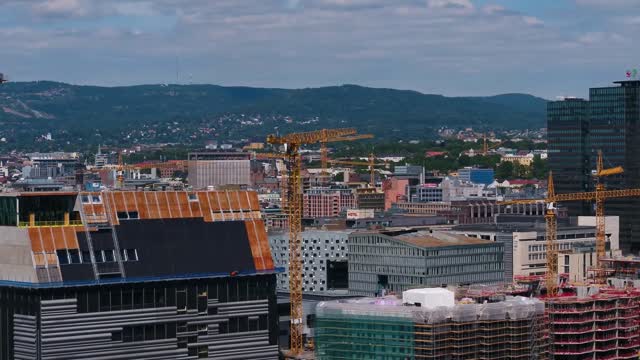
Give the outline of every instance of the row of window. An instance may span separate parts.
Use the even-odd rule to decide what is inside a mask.
[[[82,203],[85,204],[102,204],[102,197],[99,195],[82,195],[81,198]]]
[[[76,249],[59,249],[57,252],[58,261],[60,265],[91,263],[90,251],[80,251]],[[95,263],[102,263],[115,262],[115,250],[94,250]],[[121,249],[121,257],[122,261],[139,261],[138,256],[137,249]]]

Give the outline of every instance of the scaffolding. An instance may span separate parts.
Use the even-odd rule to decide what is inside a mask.
[[[403,306],[401,301],[395,297],[371,298],[319,303],[316,312],[316,331],[315,342],[318,360],[349,359],[386,359],[390,360],[419,359],[440,359],[449,360],[548,359],[549,339],[543,302],[537,299],[507,296],[504,301],[480,304],[459,304],[449,307],[428,308],[413,306]]]
[[[612,289],[602,288],[599,293],[588,297],[552,298],[547,299],[547,310],[553,347],[551,351],[554,359],[590,360],[619,359],[637,359],[640,348],[640,335],[638,331],[640,303],[640,292],[636,290],[632,291],[624,291]]]

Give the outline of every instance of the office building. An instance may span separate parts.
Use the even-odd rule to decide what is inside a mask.
[[[555,189],[557,193],[571,193],[587,191],[591,188],[591,171],[589,139],[589,103],[583,99],[573,98],[568,98],[562,101],[549,102],[547,106],[547,131],[549,152],[548,161],[549,169],[553,172]],[[571,202],[563,205],[567,207],[570,215],[589,215],[589,203],[577,202]]]
[[[594,189],[594,179],[589,175],[596,168],[597,150],[602,150],[606,166],[622,166],[625,170],[624,174],[607,177],[606,184],[608,189],[619,189],[640,188],[640,159],[637,155],[640,149],[640,134],[635,130],[640,120],[640,102],[636,100],[640,95],[640,80],[615,82],[616,86],[591,88],[589,92],[589,100],[571,99],[548,103],[548,125],[549,165],[554,174],[556,185],[556,192],[579,192]],[[606,215],[620,216],[620,227],[621,247],[624,252],[638,252],[640,248],[640,223],[634,220],[640,217],[640,199],[636,198],[607,199],[605,206]],[[592,205],[588,203],[567,204],[570,215],[591,215]]]
[[[415,216],[416,215],[427,215],[440,216],[446,218],[448,223],[453,224],[473,224],[494,223],[496,215],[503,214],[534,215],[544,215],[545,208],[543,203],[521,204],[505,206],[490,200],[468,200],[466,201],[436,202],[427,202],[423,203],[417,202],[412,203],[406,202],[400,202],[393,205],[392,209],[398,213]]]
[[[50,153],[33,153],[27,154],[30,163],[23,168],[23,175],[25,178],[40,179],[52,179],[68,177],[72,178],[75,176],[76,170],[83,167],[79,160],[79,153],[54,152]]]
[[[348,241],[349,231],[327,230],[308,230],[301,233],[302,244],[303,274],[303,291],[309,293],[347,292],[348,286]],[[288,291],[289,285],[288,261],[289,257],[289,239],[288,232],[269,233],[269,241],[276,266],[285,270],[277,275],[277,289],[281,291]]]
[[[511,216],[504,216],[505,220],[498,216],[499,221],[494,224],[461,225],[454,228],[450,232],[469,237],[494,241],[504,243],[505,278],[508,283],[516,277],[545,274],[547,270],[546,263],[546,226],[543,217]],[[580,282],[585,281],[590,274],[588,265],[583,268],[582,264],[595,264],[595,225],[578,225],[569,223],[566,219],[559,221],[557,228],[557,240],[560,253],[559,258],[559,268],[561,272],[570,274],[570,280]],[[618,217],[606,217],[605,222],[606,228],[607,250],[608,254],[616,254],[619,247],[618,238]],[[590,224],[593,218],[586,216],[584,220],[578,220],[578,224]]]
[[[472,182],[472,183],[488,185],[494,182],[494,170],[490,168],[486,169],[482,168],[466,167],[458,170],[458,176],[460,180],[467,182]]]
[[[422,184],[419,185],[407,187],[408,194],[406,194],[406,198],[411,202],[443,202],[443,189],[436,184]]]
[[[349,292],[354,295],[372,296],[389,291],[399,293],[415,286],[439,286],[443,284],[497,283],[504,281],[504,244],[496,242],[467,237],[455,234],[431,231],[405,230],[401,231],[358,231],[350,234],[348,246],[349,276]]]
[[[188,183],[195,189],[205,189],[208,187],[216,187],[226,185],[251,185],[251,175],[250,154],[238,152],[195,152],[188,155]]]
[[[110,192],[6,193],[0,196],[0,300],[0,359],[150,359],[278,359],[278,328],[275,290],[276,274],[255,193],[239,191],[211,192],[137,192],[114,191]]]
[[[493,303],[456,303],[453,292],[445,289],[416,289],[402,293],[402,299],[393,296],[320,302],[316,309],[315,343],[317,359],[386,359],[393,360],[416,359],[456,359],[461,360],[484,359],[548,359],[549,344],[547,324],[544,314],[545,305],[541,300],[516,297]]]

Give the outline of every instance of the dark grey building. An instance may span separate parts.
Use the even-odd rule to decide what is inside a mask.
[[[4,193],[0,198],[0,306],[0,360],[91,360],[246,359],[274,360],[278,358],[278,324],[276,294],[276,269],[273,264],[255,193],[236,191],[225,192],[143,191]],[[225,202],[224,209],[219,206],[218,198]]]
[[[405,230],[401,231],[370,231],[354,232],[349,237],[348,252],[349,268],[349,294],[371,296],[380,293],[384,290],[398,293],[419,286],[439,286],[443,284],[499,283],[504,281],[504,243],[495,242],[448,233],[428,231]]]
[[[594,182],[590,174],[596,167],[597,151],[602,149],[605,160],[605,166],[622,166],[626,173],[606,178],[607,189],[640,188],[640,158],[638,154],[640,150],[640,81],[616,81],[617,86],[594,88],[590,88],[589,101],[574,99],[548,103],[548,112],[549,165],[554,174],[557,193],[594,190]],[[607,200],[605,210],[607,215],[620,216],[620,227],[621,247],[624,252],[636,252],[640,250],[640,222],[633,221],[640,216],[640,198],[626,198],[615,200]],[[569,209],[569,216],[588,215],[592,212],[592,204],[565,204]]]

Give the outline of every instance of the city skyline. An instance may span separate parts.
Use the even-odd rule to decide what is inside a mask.
[[[586,97],[589,86],[608,86],[612,81],[625,79],[626,71],[640,68],[639,51],[634,47],[632,33],[640,28],[640,17],[634,15],[640,4],[627,0],[580,0],[523,2],[467,0],[309,0],[227,1],[59,0],[3,1],[0,17],[0,40],[3,44],[2,71],[13,81],[52,80],[78,84],[114,86],[149,83],[206,83],[286,88],[315,87],[351,83],[367,86],[408,89],[451,96],[482,95],[516,92],[529,93],[549,99],[559,96]]]

